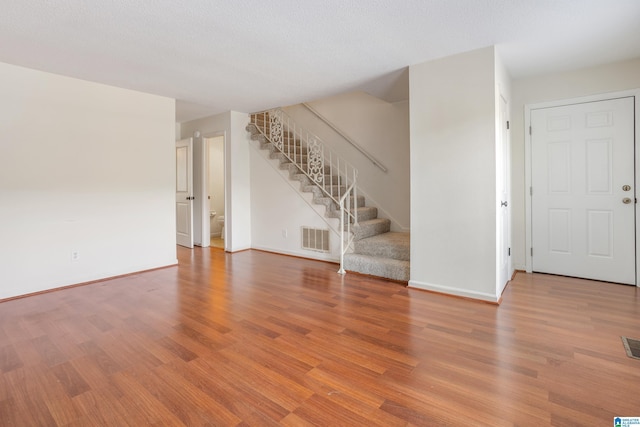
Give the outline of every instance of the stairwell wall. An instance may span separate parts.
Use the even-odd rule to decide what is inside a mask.
[[[361,195],[365,196],[367,206],[376,206],[379,210],[379,217],[391,219],[393,231],[410,231],[410,184],[409,161],[409,100],[390,103],[363,92],[351,92],[309,102],[310,106],[382,163],[389,170],[385,173],[358,151],[343,138],[303,105],[299,104],[284,108],[285,112],[293,118],[295,122],[318,136],[333,150],[341,155],[359,170],[358,187]]]
[[[323,229],[329,229],[328,225],[318,213],[310,204],[312,199],[311,193],[304,193],[300,194],[297,190],[300,185],[299,181],[290,181],[288,172],[278,169],[278,160],[268,158],[268,150],[260,150],[258,141],[252,141],[251,157],[251,212],[252,248],[307,258],[330,261],[337,261],[339,257],[339,248],[340,238],[334,233],[330,232],[331,252],[325,253],[302,249],[301,226]],[[337,219],[330,219],[335,226],[339,223]],[[318,207],[319,211],[324,214],[324,207]]]

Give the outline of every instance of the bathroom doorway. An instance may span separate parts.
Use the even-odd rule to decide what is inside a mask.
[[[207,137],[203,138],[206,156],[205,160],[206,174],[206,194],[208,195],[209,213],[209,224],[210,246],[216,248],[225,249],[225,235],[226,231],[225,222],[225,163],[224,146],[225,138],[223,134],[217,136]]]

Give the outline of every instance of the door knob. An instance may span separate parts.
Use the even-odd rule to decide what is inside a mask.
[[[630,204],[632,200],[629,198],[625,198],[621,201],[625,204]]]

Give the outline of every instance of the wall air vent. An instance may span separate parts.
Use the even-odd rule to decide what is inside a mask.
[[[302,232],[302,249],[303,249],[321,252],[330,252],[329,237],[329,229],[319,229],[308,227],[303,226],[301,230]]]

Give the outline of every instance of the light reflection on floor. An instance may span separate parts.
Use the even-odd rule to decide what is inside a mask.
[[[210,240],[210,246],[216,248],[224,249],[224,240],[219,237],[214,237],[212,236]]]

